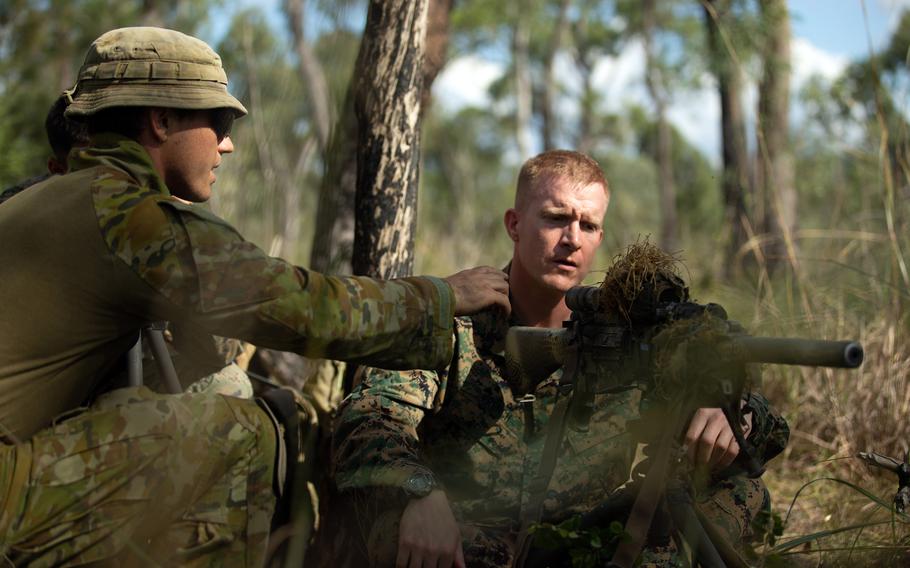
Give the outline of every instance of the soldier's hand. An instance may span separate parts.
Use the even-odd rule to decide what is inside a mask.
[[[697,466],[707,466],[713,470],[720,470],[730,465],[740,452],[740,448],[734,437],[733,431],[724,414],[720,408],[701,408],[696,411],[690,423],[685,436],[685,443],[690,461]],[[748,436],[751,425],[750,421],[744,427],[744,437]]]
[[[465,568],[460,531],[444,492],[437,489],[425,497],[411,500],[402,514],[399,530],[399,541],[396,568],[449,568],[453,566],[457,568]]]
[[[498,306],[507,316],[510,312],[510,305],[508,295],[508,283],[506,274],[501,270],[487,266],[483,266],[459,272],[445,279],[452,288],[455,296],[455,315],[460,316],[473,314],[492,306]]]

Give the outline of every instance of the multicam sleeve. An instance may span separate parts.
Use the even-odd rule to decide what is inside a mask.
[[[253,244],[244,240],[230,225],[199,206],[184,205],[173,200],[155,200],[169,227],[159,227],[154,246],[144,254],[142,247],[128,247],[125,259],[144,280],[171,301],[164,304],[160,319],[180,320],[191,309],[193,318],[213,334],[240,338],[262,346],[295,352],[314,358],[340,359],[396,369],[437,368],[446,364],[451,356],[454,297],[451,288],[442,280],[428,277],[381,281],[363,277],[329,277],[294,266],[278,258],[270,257]],[[143,216],[143,227],[155,213]],[[137,241],[137,231],[131,231],[130,238]]]
[[[787,444],[789,437],[789,427],[785,419],[775,410],[764,396],[755,392],[750,392],[745,398],[745,404],[742,412],[751,412],[752,420],[752,428],[747,440],[750,452],[762,463],[766,463],[783,451]]]
[[[430,472],[430,468],[420,461],[418,427],[425,414],[439,407],[441,400],[440,394],[445,384],[445,373],[414,371],[399,373],[369,368],[364,374],[363,381],[341,405],[336,419],[333,437],[334,473],[339,490],[381,486],[399,487],[412,474],[418,472]]]

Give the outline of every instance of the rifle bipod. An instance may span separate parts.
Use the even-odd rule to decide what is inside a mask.
[[[693,566],[705,568],[747,568],[748,564],[719,531],[694,505],[689,486],[683,482],[677,481],[668,485],[666,493],[661,499],[647,532],[648,544],[669,544],[670,539],[674,539],[681,554],[688,548],[694,556]],[[612,496],[592,510],[582,515],[579,525],[579,530],[590,530],[595,527],[609,525],[612,521],[626,521],[638,492],[631,489]],[[567,551],[540,548],[532,544],[524,568],[549,568],[571,565]],[[620,565],[612,561],[608,566],[615,567]]]

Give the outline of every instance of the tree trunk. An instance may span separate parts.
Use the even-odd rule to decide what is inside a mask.
[[[568,11],[572,0],[561,0],[559,8],[559,14],[548,49],[544,63],[544,74],[541,107],[542,131],[542,138],[544,150],[556,149],[556,125],[554,104],[558,97],[557,83],[554,76],[555,60],[561,46],[563,37],[566,33],[569,24]]]
[[[759,100],[758,107],[759,123],[758,140],[763,210],[761,227],[771,239],[763,251],[769,271],[786,258],[795,269],[797,265],[795,244],[792,237],[797,225],[797,197],[794,182],[794,164],[789,142],[790,28],[785,0],[766,0],[760,4],[766,38],[762,49],[763,73],[759,88]]]
[[[748,162],[744,118],[741,101],[742,93],[741,71],[723,41],[720,30],[730,6],[730,0],[707,0],[703,5],[707,30],[709,55],[717,81],[721,106],[723,171],[721,184],[724,207],[724,224],[728,229],[728,238],[723,266],[724,276],[728,277],[736,254],[747,240],[747,223],[746,194],[748,190]]]
[[[427,0],[370,0],[366,26],[356,66],[355,109],[358,124],[357,173],[355,216],[355,235],[352,265],[354,273],[384,278],[411,275],[413,268],[419,162],[419,124],[427,14]]]
[[[328,145],[330,133],[331,118],[328,87],[322,66],[304,36],[304,0],[285,0],[284,9],[293,40],[295,51],[297,55],[300,73],[309,96],[310,109],[310,117],[319,145],[320,152],[324,155]]]
[[[353,77],[340,113],[339,122],[331,133],[325,158],[325,171],[320,188],[315,228],[310,258],[310,268],[321,273],[351,274],[351,258],[354,240],[354,216],[357,170],[357,122],[354,111]]]
[[[432,99],[431,87],[447,60],[447,56],[450,31],[450,14],[455,0],[429,0],[427,20],[425,56],[423,68],[423,82],[421,96],[421,113],[425,113],[429,107]]]
[[[512,38],[512,50],[516,104],[516,139],[518,148],[519,158],[522,162],[530,156],[532,143],[530,125],[533,108],[532,83],[529,58],[530,40],[530,30],[525,9],[527,2],[520,0],[512,4],[516,12]]]
[[[678,246],[678,228],[675,184],[672,160],[672,144],[671,129],[666,117],[667,97],[660,64],[655,53],[654,38],[658,24],[656,9],[656,0],[642,0],[642,32],[646,61],[646,83],[649,94],[655,106],[657,135],[654,155],[658,168],[659,199],[661,216],[659,240],[660,247],[667,251],[675,251]]]

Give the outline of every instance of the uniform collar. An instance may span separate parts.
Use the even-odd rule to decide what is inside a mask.
[[[98,166],[107,166],[125,171],[142,187],[166,196],[170,195],[169,191],[154,166],[148,153],[144,147],[134,140],[115,133],[103,133],[92,137],[91,147],[78,148],[69,153],[70,172]]]

